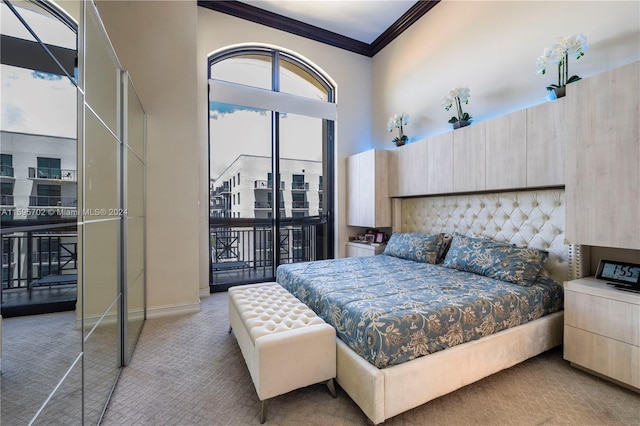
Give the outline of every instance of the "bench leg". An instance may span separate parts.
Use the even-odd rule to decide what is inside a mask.
[[[333,398],[337,398],[337,394],[335,388],[334,380],[335,379],[331,378],[326,383],[327,386],[330,394]]]
[[[261,405],[260,420],[260,424],[264,424],[264,423],[266,420],[267,413],[268,407],[268,400],[263,400]]]
[[[232,326],[230,325],[229,327],[228,334],[231,334],[232,332]]]

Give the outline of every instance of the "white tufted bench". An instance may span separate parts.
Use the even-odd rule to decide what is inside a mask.
[[[229,316],[231,327],[229,331],[233,329],[256,389],[258,396],[262,403],[260,418],[261,423],[265,422],[268,399],[308,385],[326,381],[332,396],[336,397],[333,379],[336,375],[336,338],[335,329],[326,323],[310,309],[278,284],[273,282],[232,287],[228,291]]]

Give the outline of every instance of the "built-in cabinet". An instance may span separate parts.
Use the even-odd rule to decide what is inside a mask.
[[[640,99],[640,61],[567,85],[566,112],[568,118],[566,156],[566,238],[573,243],[586,245],[635,249],[640,249]]]
[[[477,123],[400,147],[391,151],[391,171],[389,179],[390,196],[395,197],[495,190],[563,186],[565,181],[565,161],[564,157],[566,138],[565,99],[563,98],[485,121]]]
[[[404,146],[393,153],[395,158],[389,160],[395,164],[391,167],[392,173],[398,179],[390,179],[390,184],[393,193],[401,193],[407,196],[424,194],[428,189],[428,180],[426,177],[429,170],[428,158],[429,158],[427,143],[412,143]]]
[[[486,144],[485,133],[486,123],[482,122],[465,127],[459,129],[453,132],[453,151],[454,155],[453,174],[453,192],[480,191],[485,189],[485,172],[486,174],[485,160]]]
[[[527,186],[527,169],[526,165],[527,137],[527,110],[522,110],[495,118],[486,122],[485,175],[485,189],[490,190],[508,188],[521,188]]]
[[[566,97],[551,101],[526,109],[526,178],[527,186],[534,187],[556,186],[565,184],[565,149],[567,134],[566,111]]]
[[[453,192],[453,132],[446,133],[429,137],[426,143],[427,147],[427,193],[434,194]]]
[[[388,188],[389,162],[388,158],[389,152],[384,150],[370,150],[347,157],[347,226],[353,226],[374,228],[391,227],[391,203]]]
[[[566,282],[564,294],[564,358],[574,365],[599,374],[640,391],[640,294],[618,290],[593,277],[589,277]]]

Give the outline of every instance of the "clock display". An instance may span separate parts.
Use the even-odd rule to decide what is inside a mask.
[[[636,285],[640,283],[640,265],[636,265],[628,263],[615,261],[601,260],[597,271],[596,278],[609,280],[621,283]]]

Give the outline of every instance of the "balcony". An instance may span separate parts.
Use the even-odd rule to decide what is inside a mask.
[[[28,177],[31,179],[46,180],[63,181],[76,182],[77,178],[76,171],[74,170],[54,168],[40,168],[28,167]]]
[[[8,178],[9,180],[13,180],[15,177],[14,172],[14,168],[11,166],[6,165],[2,165],[1,168],[0,173],[0,177],[4,178]]]
[[[231,194],[230,186],[228,182],[226,182],[222,185],[217,187],[215,191],[215,195]]]
[[[270,201],[255,201],[254,204],[254,208],[257,209],[272,209],[273,205],[274,204]],[[284,209],[284,203],[282,200],[280,203],[280,209]]]
[[[257,282],[274,279],[275,269],[273,251],[274,244],[272,223],[271,219],[219,219],[210,221],[211,261],[211,290],[224,290],[232,285],[250,282]],[[280,264],[317,260],[317,253],[322,253],[322,241],[318,236],[321,228],[327,223],[323,219],[295,218],[282,219],[280,232],[278,239]]]
[[[77,207],[77,197],[46,196],[30,196],[29,206],[30,208],[39,207],[54,207],[73,208]]]
[[[309,189],[309,183],[307,182],[294,182],[296,181],[292,182],[292,186],[291,190],[292,192],[297,191],[308,191]]]
[[[26,315],[75,309],[77,298],[77,230],[76,225],[53,228],[49,225],[34,226],[35,230],[15,232],[8,228],[2,227],[2,275],[0,301],[3,316]]]
[[[305,209],[309,209],[309,202],[307,201],[293,201],[292,204],[292,209],[296,210],[300,210],[300,209],[304,210]]]
[[[273,184],[271,180],[258,180],[254,181],[254,189],[259,190],[270,190],[273,188]],[[279,190],[284,190],[285,188],[285,182],[281,180]]]
[[[225,202],[226,201],[222,198],[214,198],[210,203],[210,207],[215,210],[228,209],[229,207],[229,203]]]
[[[14,206],[14,196],[12,195],[6,195],[2,194],[4,195],[0,195],[0,205],[5,206]]]

